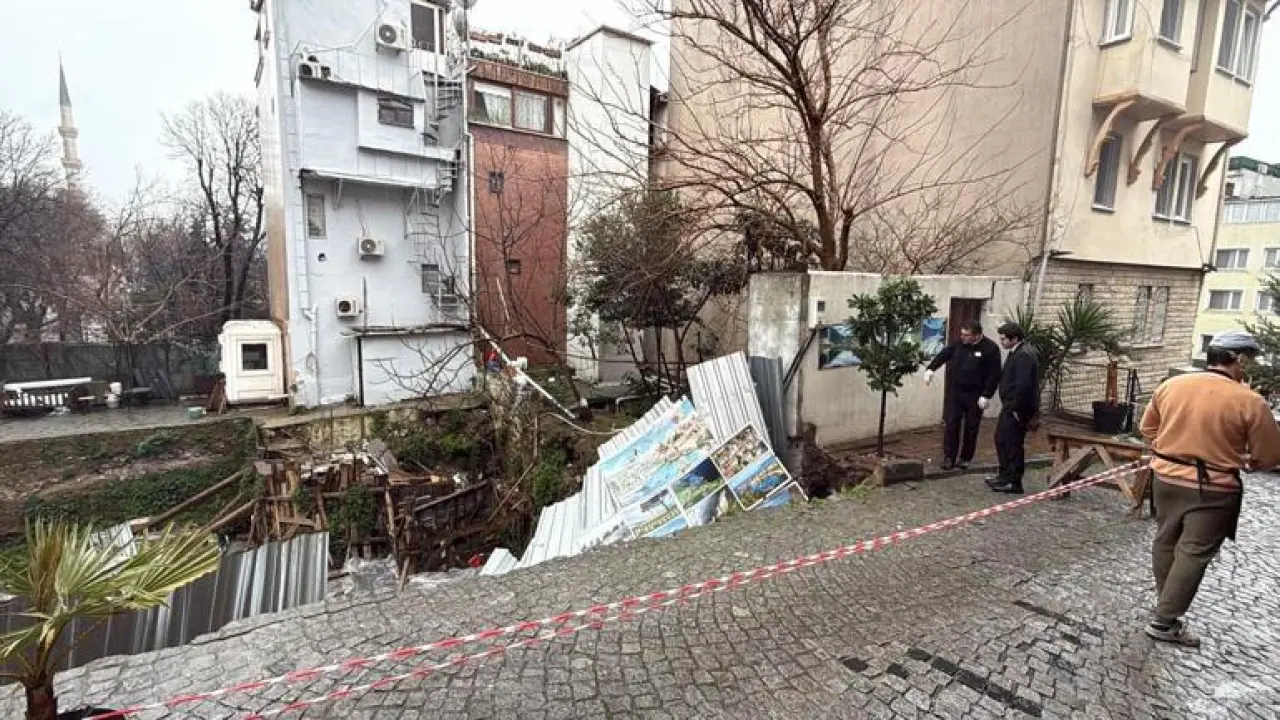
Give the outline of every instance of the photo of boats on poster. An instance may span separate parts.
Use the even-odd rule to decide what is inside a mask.
[[[625,507],[646,499],[680,479],[705,459],[714,445],[714,438],[709,428],[701,420],[688,399],[684,398],[650,428],[617,453],[600,464],[601,474],[619,507]]]
[[[753,426],[748,425],[739,430],[734,436],[712,451],[711,458],[719,470],[722,477],[727,478],[727,485],[743,509],[749,510],[758,507],[774,507],[788,504],[793,498],[804,496],[776,455],[771,451]]]

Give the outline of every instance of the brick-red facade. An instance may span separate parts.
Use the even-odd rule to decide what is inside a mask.
[[[565,351],[566,315],[563,299],[566,268],[568,150],[564,139],[476,124],[471,128],[475,143],[474,171],[477,292],[475,311],[487,329],[497,337],[526,334],[526,338],[504,341],[504,350],[513,357],[526,356],[535,366],[548,364]]]

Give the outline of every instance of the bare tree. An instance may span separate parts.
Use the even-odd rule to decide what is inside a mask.
[[[217,275],[210,280],[217,285],[216,300],[209,305],[218,308],[217,317],[219,323],[244,316],[247,304],[253,302],[248,293],[257,285],[252,281],[256,268],[264,263],[263,242],[265,238],[262,179],[260,173],[261,152],[256,106],[246,98],[220,93],[190,105],[181,114],[164,118],[162,141],[189,170],[195,191],[187,201],[193,228],[218,258]]]
[[[934,261],[916,259],[903,264],[940,271],[972,268],[990,230],[1009,235],[1009,242],[1019,243],[1021,227],[1033,214],[1024,209],[995,209],[1010,193],[1021,159],[993,167],[978,149],[983,138],[957,137],[951,118],[961,97],[972,103],[977,93],[1002,86],[983,84],[982,76],[993,50],[988,42],[1001,27],[971,28],[969,4],[917,3],[914,8],[885,0],[631,0],[635,12],[670,23],[673,48],[670,126],[662,129],[663,186],[678,190],[690,205],[717,216],[720,230],[731,228],[744,212],[768,219],[774,232],[796,248],[810,267],[899,270],[886,264],[885,257],[909,244],[915,254],[946,242],[950,258]],[[920,214],[936,223],[922,229]]]

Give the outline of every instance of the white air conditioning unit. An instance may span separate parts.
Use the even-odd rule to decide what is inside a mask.
[[[338,296],[335,301],[335,312],[339,318],[354,318],[359,316],[361,312],[361,307],[359,298],[352,296]]]
[[[298,63],[297,72],[298,77],[302,79],[327,80],[331,79],[331,70],[329,66],[323,64],[314,56],[307,56],[300,59]]]
[[[409,33],[403,25],[387,22],[379,24],[376,31],[376,39],[378,47],[398,52],[408,49],[409,45]]]
[[[362,258],[373,258],[382,257],[385,253],[385,246],[383,242],[371,237],[363,237],[358,242],[358,249],[359,253]]]

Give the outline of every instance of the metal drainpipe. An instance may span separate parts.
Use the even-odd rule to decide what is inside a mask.
[[[1071,61],[1074,54],[1073,31],[1076,0],[1068,0],[1066,13],[1064,38],[1060,66],[1058,95],[1055,105],[1052,137],[1054,153],[1051,159],[1048,182],[1045,197],[1045,215],[1040,266],[1037,274],[1034,304],[1028,309],[1034,311],[1040,307],[1049,257],[1052,251],[1053,197],[1064,139],[1060,137],[1062,130],[1062,112],[1070,86],[1068,79],[1073,67]]]

